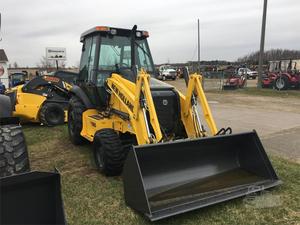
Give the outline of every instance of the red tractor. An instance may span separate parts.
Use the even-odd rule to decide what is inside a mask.
[[[265,88],[273,88],[279,90],[287,90],[293,88],[298,89],[300,85],[300,74],[297,65],[299,65],[299,60],[283,60],[281,61],[270,61],[269,66],[269,71],[267,75],[263,78],[262,83],[262,87]]]
[[[230,90],[234,89],[243,88],[245,85],[247,78],[247,74],[245,73],[239,74],[241,73],[232,73],[224,83],[223,88],[223,90]]]

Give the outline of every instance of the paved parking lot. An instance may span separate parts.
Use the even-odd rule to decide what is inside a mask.
[[[258,133],[263,143],[266,150],[300,163],[300,99],[295,97],[282,98],[280,97],[256,96],[251,96],[243,94],[239,94],[233,91],[225,91],[227,92],[217,93],[207,93],[207,97],[211,107],[213,115],[216,121],[218,128],[231,126],[235,133],[238,132],[249,131],[255,129]],[[184,92],[185,90],[184,80],[180,79],[175,81],[168,81],[168,82]],[[256,80],[251,80],[247,82],[252,86],[255,86]]]

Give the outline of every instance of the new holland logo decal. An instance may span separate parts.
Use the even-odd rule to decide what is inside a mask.
[[[121,92],[120,91],[117,86],[116,87],[113,83],[112,86],[113,91],[119,96],[119,97],[128,108],[132,111],[133,111],[133,107],[134,107],[132,103],[127,99],[125,95]]]

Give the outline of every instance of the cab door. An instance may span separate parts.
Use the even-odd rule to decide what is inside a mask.
[[[96,62],[98,61],[97,48],[99,48],[99,37],[98,35],[96,36],[92,36],[85,39],[83,44],[80,64],[80,68],[78,84],[84,91],[93,105],[97,107],[98,103],[97,90],[95,78],[95,75],[97,71],[97,64]]]

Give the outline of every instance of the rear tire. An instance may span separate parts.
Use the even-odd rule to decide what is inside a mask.
[[[96,133],[94,140],[94,157],[97,168],[103,173],[107,176],[119,176],[122,172],[124,163],[127,156],[127,152],[126,148],[123,148],[122,143],[118,134],[114,130],[110,129],[102,129]]]
[[[74,96],[73,95],[69,102],[68,113],[68,127],[69,137],[72,143],[76,145],[84,144],[85,140],[81,135],[82,125],[82,115],[83,113],[86,109],[84,105],[78,97]]]
[[[285,90],[289,89],[290,85],[288,78],[285,76],[281,76],[279,77],[275,80],[274,85],[275,89],[280,90]]]
[[[64,123],[65,115],[63,107],[60,104],[56,103],[45,103],[42,107],[39,114],[39,118],[41,123],[47,126],[52,126],[59,125]]]
[[[9,176],[15,174],[23,173],[30,171],[30,168],[28,154],[25,139],[20,125],[5,125],[0,127],[0,177]]]

